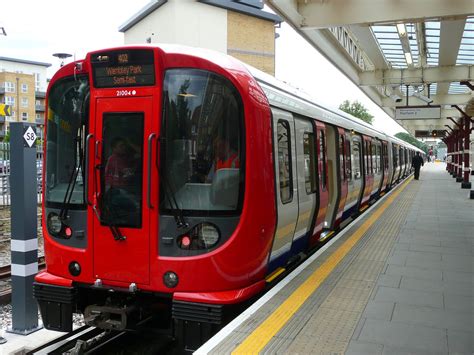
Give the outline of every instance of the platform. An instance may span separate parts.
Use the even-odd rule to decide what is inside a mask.
[[[198,350],[195,354],[248,354],[252,353],[283,354],[464,354],[474,354],[473,315],[474,304],[473,291],[474,200],[469,199],[469,190],[465,190],[446,172],[444,163],[428,163],[423,167],[419,181],[409,178],[376,204],[359,220],[351,225],[279,284]]]

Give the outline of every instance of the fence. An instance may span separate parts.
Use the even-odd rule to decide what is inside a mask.
[[[10,206],[11,199],[10,188],[10,144],[1,142],[0,145],[0,206]],[[42,180],[43,158],[43,153],[42,146],[36,145],[36,160],[37,182],[37,202],[41,204],[42,194]]]

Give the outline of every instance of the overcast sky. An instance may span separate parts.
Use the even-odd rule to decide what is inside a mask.
[[[115,46],[123,44],[123,35],[117,28],[147,4],[150,0],[84,0],[80,2],[53,0],[44,1],[30,0],[16,0],[10,2],[0,13],[0,26],[5,28],[7,36],[0,36],[0,56],[45,62],[53,64],[48,73],[48,77],[52,76],[59,66],[59,59],[52,57],[53,53],[62,52],[71,53],[78,59],[83,58],[88,51]],[[321,103],[336,107],[345,99],[361,101],[375,117],[374,126],[390,134],[394,134],[404,130],[387,115],[330,63],[300,37],[285,23],[278,31],[280,36],[276,41],[276,74],[277,78],[305,91]]]

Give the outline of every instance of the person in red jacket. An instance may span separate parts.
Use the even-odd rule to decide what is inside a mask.
[[[228,168],[229,169],[233,168],[237,169],[240,168],[240,158],[238,152],[231,148],[229,141],[226,139],[221,137],[217,137],[214,143],[214,147],[215,159],[209,171],[207,179],[208,182],[211,182],[217,170],[222,169]]]

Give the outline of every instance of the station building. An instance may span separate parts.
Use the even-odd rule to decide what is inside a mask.
[[[224,1],[219,0],[157,0],[151,2],[119,27],[119,31],[124,33],[124,44],[151,43],[170,43],[211,49],[228,54],[261,70],[271,75],[275,75],[275,26],[279,25],[282,20],[279,16],[263,11],[263,1],[257,0]]]

